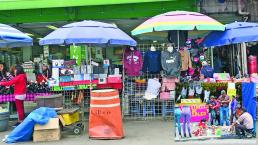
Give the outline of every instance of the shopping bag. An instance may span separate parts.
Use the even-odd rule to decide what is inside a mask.
[[[97,90],[91,91],[90,106],[89,127],[89,136],[90,138],[99,139],[120,139],[124,137],[123,127],[122,124],[122,120],[120,104],[119,93],[117,90],[111,89],[105,89],[103,90]]]

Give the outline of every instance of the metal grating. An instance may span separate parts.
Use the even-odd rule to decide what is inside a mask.
[[[163,119],[172,118],[174,109],[174,100],[168,100],[164,101],[159,99],[159,95],[158,97],[152,100],[147,100],[143,98],[144,95],[147,88],[147,85],[148,79],[156,78],[160,78],[159,79],[161,83],[162,75],[163,74],[153,74],[145,73],[140,76],[134,77],[124,75],[124,85],[122,101],[123,113],[124,119],[135,120],[144,120]],[[138,44],[137,49],[142,52],[141,53],[144,60],[144,54],[148,51],[151,46],[155,46],[157,51],[158,50],[164,50],[165,46],[166,45],[160,44]],[[134,80],[138,80],[136,79],[144,79],[146,83],[139,83]]]

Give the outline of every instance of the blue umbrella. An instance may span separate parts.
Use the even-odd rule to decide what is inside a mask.
[[[87,44],[99,46],[112,46],[121,45],[136,46],[136,41],[134,40],[129,36],[114,25],[101,22],[93,21],[88,21],[84,20],[86,21],[77,22],[65,25],[52,32],[42,39],[39,42],[40,45],[54,45],[54,44],[58,45],[81,44]]]
[[[234,44],[248,42],[258,41],[258,24],[254,23],[242,22],[233,22],[235,23],[226,24],[226,30],[224,31],[213,31],[208,34],[204,39],[202,43],[203,47],[220,46]]]
[[[14,28],[4,24],[0,24],[0,47],[6,48],[21,47],[31,46],[33,45],[33,41],[31,37],[30,37],[18,30]]]

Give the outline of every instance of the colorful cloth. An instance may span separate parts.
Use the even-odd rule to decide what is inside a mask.
[[[25,102],[26,101],[35,101],[35,97],[38,96],[47,96],[51,94],[49,93],[37,93],[33,94],[26,94]],[[9,102],[14,102],[15,100],[15,99],[14,95],[0,95],[0,103]]]

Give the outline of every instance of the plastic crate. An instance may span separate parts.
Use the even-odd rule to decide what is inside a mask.
[[[78,110],[79,109],[73,108],[69,109],[64,109],[58,112],[58,114],[62,117],[65,124],[66,125],[70,125],[79,121],[80,119],[79,113]]]

